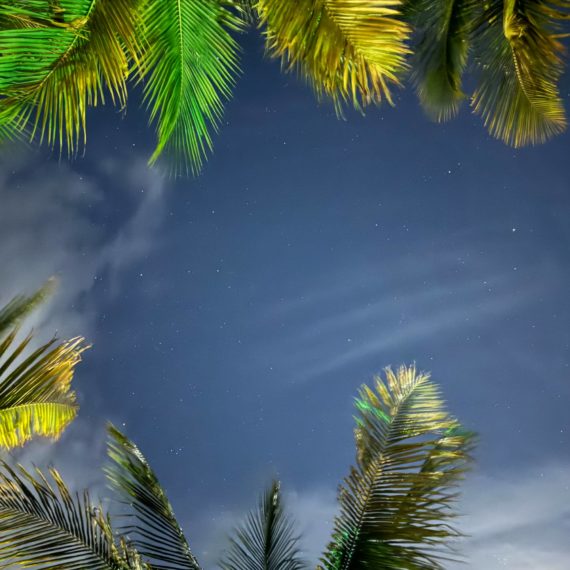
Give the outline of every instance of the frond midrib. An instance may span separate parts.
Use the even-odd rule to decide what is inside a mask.
[[[366,493],[365,500],[361,502],[362,506],[359,510],[358,521],[356,527],[356,532],[350,542],[349,553],[346,560],[340,570],[348,570],[350,564],[356,547],[356,543],[365,519],[367,507],[373,490],[374,482],[381,476],[384,456],[384,451],[379,456],[374,458],[371,464],[365,468],[361,467],[363,474],[368,471],[372,471],[372,475]],[[393,426],[401,410],[418,387],[428,381],[428,377],[421,377],[414,385],[407,395],[398,402],[395,408],[395,412],[391,414],[389,422],[389,427],[382,438],[382,448],[392,435]]]
[[[24,510],[6,508],[0,507],[0,513],[7,513],[21,516],[23,515],[32,521],[38,521],[45,524],[48,527],[56,530],[59,535],[70,539],[70,541],[91,553],[105,564],[109,570],[128,570],[128,567],[119,563],[109,563],[109,560],[103,557],[87,543],[75,534],[61,526],[56,524],[50,519],[46,517],[37,515]]]

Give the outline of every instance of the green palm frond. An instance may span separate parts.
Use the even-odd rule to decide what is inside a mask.
[[[563,69],[562,53],[564,49],[559,37],[559,21],[568,18],[567,11],[570,7],[568,0],[490,0],[486,6],[476,33],[476,59],[479,75],[479,84],[472,98],[472,105],[475,112],[481,115],[491,134],[516,147],[544,142],[553,136],[564,131],[566,127],[566,115],[557,85]]]
[[[129,535],[135,548],[146,561],[153,570],[199,570],[199,564],[191,551],[169,501],[156,476],[139,449],[119,431],[114,426],[109,426],[109,442],[108,453],[113,462],[106,472],[110,483],[126,504],[134,510],[136,514],[131,515],[133,523],[121,529]]]
[[[55,345],[55,339],[43,345],[27,356],[23,356],[31,339],[31,335],[20,342],[16,342],[16,331],[12,331],[0,343],[0,447],[11,448],[22,445],[35,436],[58,438],[63,431],[76,416],[78,407],[71,386],[74,370],[81,358],[81,354],[85,348],[82,337]]]
[[[182,0],[163,2],[148,0],[142,13],[145,50],[141,57],[143,69],[145,101],[149,108],[151,121],[156,123],[158,142],[154,152],[150,159],[150,164],[156,163],[160,156],[170,174],[176,176],[190,172],[197,173],[212,146],[212,132],[217,130],[223,111],[223,103],[230,95],[238,68],[238,47],[230,32],[240,29],[243,24],[238,11],[232,9],[233,2],[221,2],[217,0]]]
[[[135,570],[136,566],[129,564],[126,554],[114,541],[109,521],[101,513],[100,507],[92,502],[87,492],[73,495],[65,484],[57,471],[51,469],[48,474],[38,469],[30,473],[20,466],[16,470],[1,461],[0,466],[0,569],[9,569],[17,565],[23,568],[46,570]],[[132,549],[129,558],[134,559]]]
[[[339,113],[343,102],[351,102],[358,110],[371,103],[378,103],[384,98],[392,102],[390,86],[401,84],[399,77],[406,67],[405,59],[409,52],[406,43],[410,35],[410,28],[401,18],[402,0],[259,0],[257,6],[261,21],[264,25],[268,52],[273,56],[281,58],[285,68],[298,70],[310,83],[319,97],[325,95],[331,97]]]
[[[270,487],[263,495],[256,510],[249,513],[245,522],[234,530],[234,534],[231,538],[230,546],[219,565],[223,570],[301,570],[307,567],[300,557],[299,550],[297,546],[298,540],[294,533],[293,523],[285,513],[281,498],[279,482],[274,481]]]
[[[140,0],[65,0],[49,2],[38,0],[14,0],[1,8],[3,17],[19,18],[32,24],[18,27],[0,29],[0,117],[11,117],[11,126],[21,131],[28,131],[31,137],[37,135],[51,145],[66,146],[69,153],[74,153],[81,142],[85,143],[86,108],[104,102],[105,90],[109,92],[113,102],[124,106],[126,99],[126,83],[131,59],[138,60],[135,31]]]
[[[412,60],[413,71],[412,76],[422,107],[428,116],[438,122],[445,121],[457,115],[460,106],[465,97],[462,86],[462,79],[467,63],[470,41],[470,35],[479,2],[478,0],[420,0],[413,14],[413,22],[418,34],[418,40]]]
[[[358,412],[356,434],[357,448],[357,464],[340,488],[339,497],[342,512],[336,519],[333,539],[322,559],[323,566],[328,570],[359,570],[363,568],[403,569],[439,569],[441,560],[450,554],[447,541],[460,535],[450,524],[455,512],[451,508],[456,495],[455,488],[467,469],[472,439],[446,411],[437,386],[424,373],[418,374],[414,367],[402,367],[395,373],[386,369],[386,381],[376,377],[375,390],[364,385],[356,402]]]
[[[29,314],[39,305],[43,303],[53,292],[55,281],[54,279],[50,279],[39,289],[34,293],[30,295],[18,295],[0,310],[0,337],[4,335],[6,332],[15,327]]]

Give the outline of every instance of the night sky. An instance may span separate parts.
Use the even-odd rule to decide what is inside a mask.
[[[315,561],[325,545],[335,508],[336,488],[354,458],[352,405],[357,388],[386,366],[415,362],[442,386],[452,412],[480,437],[476,466],[464,488],[462,528],[472,536],[461,545],[471,568],[488,570],[503,568],[562,570],[570,556],[570,329],[569,135],[562,136],[544,146],[515,151],[490,138],[466,106],[460,118],[442,127],[425,120],[411,90],[399,94],[396,109],[385,106],[338,120],[330,104],[318,104],[308,86],[266,59],[255,37],[244,42],[243,72],[207,165],[199,178],[170,181],[145,167],[154,139],[134,92],[126,116],[109,106],[89,115],[87,154],[70,163],[45,149],[13,148],[0,158],[0,287],[4,301],[20,290],[31,291],[51,275],[60,276],[59,294],[35,320],[43,336],[84,334],[93,345],[77,372],[76,385],[82,407],[79,418],[57,445],[32,444],[23,451],[23,461],[57,465],[75,487],[89,486],[106,496],[103,475],[106,419],[113,421],[138,444],[158,473],[196,554],[206,569],[214,568],[228,529],[253,504],[274,475],[282,479],[286,502],[298,520],[308,558]]]

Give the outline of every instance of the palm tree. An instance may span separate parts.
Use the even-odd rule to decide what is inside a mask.
[[[318,568],[330,570],[353,570],[365,568],[404,569],[438,569],[451,552],[449,540],[460,536],[451,523],[455,515],[452,506],[457,494],[456,488],[468,466],[473,439],[446,410],[438,388],[426,374],[416,372],[415,367],[402,367],[395,373],[388,369],[384,380],[377,377],[373,387],[363,386],[356,401],[356,462],[339,490],[340,513],[336,520],[332,539]],[[156,569],[167,570],[196,570],[200,568],[177,521],[170,503],[155,474],[138,448],[114,427],[110,426],[108,453],[112,462],[106,473],[121,502],[128,507],[127,522],[114,531],[111,519],[87,493],[73,495],[56,470],[28,472],[21,466],[14,469],[4,462],[0,466],[0,569],[18,565],[28,568],[75,570],[87,568],[98,570]],[[285,513],[278,483],[274,482],[262,497],[258,506],[235,531],[220,563],[222,570],[300,570],[307,567],[300,554],[293,522]]]
[[[71,388],[74,370],[81,358],[81,354],[85,348],[82,338],[78,337],[64,342],[59,342],[55,338],[33,350],[29,350],[32,334],[18,341],[18,326],[22,319],[44,300],[52,288],[52,281],[30,296],[17,296],[0,311],[0,447],[10,449],[22,445],[37,435],[56,439],[76,416],[78,409],[74,393]]]
[[[456,116],[463,100],[469,98],[474,112],[481,115],[491,134],[514,146],[540,143],[566,129],[566,118],[558,87],[564,64],[561,23],[569,18],[570,0],[314,0],[67,0],[6,0],[0,8],[0,136],[11,136],[24,131],[74,152],[85,139],[86,108],[105,101],[105,93],[123,109],[127,100],[127,80],[144,83],[144,100],[157,131],[157,146],[149,161],[154,164],[161,156],[172,175],[198,171],[212,146],[212,132],[217,129],[238,70],[238,45],[233,35],[252,20],[262,26],[269,55],[282,59],[284,69],[299,71],[313,87],[318,96],[331,98],[340,114],[345,102],[361,110],[371,103],[393,102],[392,90],[410,76],[426,114],[440,122]],[[471,95],[465,94],[462,80],[470,61],[478,83]]]
[[[172,175],[197,173],[212,147],[212,134],[219,127],[225,101],[230,95],[239,67],[239,47],[234,35],[252,22],[262,27],[268,55],[282,59],[284,69],[298,71],[313,87],[318,97],[331,98],[340,115],[346,103],[360,110],[384,100],[393,103],[393,89],[411,78],[426,114],[439,122],[455,116],[466,98],[492,135],[515,147],[540,143],[565,130],[566,119],[558,85],[564,67],[561,24],[569,18],[570,0],[93,0],[5,0],[0,7],[0,137],[13,137],[23,132],[74,152],[85,142],[86,108],[105,102],[105,95],[121,108],[125,108],[129,81],[143,84],[144,102],[157,132],[157,145],[150,159],[151,165],[161,159]],[[464,93],[463,78],[469,66],[477,79],[472,94]]]

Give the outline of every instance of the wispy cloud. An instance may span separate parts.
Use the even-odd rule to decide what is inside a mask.
[[[49,309],[39,314],[35,322],[48,319],[64,334],[88,334],[94,308],[87,295],[101,275],[106,274],[115,288],[120,271],[146,254],[154,245],[157,229],[162,219],[164,187],[163,181],[156,173],[149,171],[144,162],[135,158],[120,169],[112,160],[106,160],[90,175],[78,173],[69,165],[40,162],[25,154],[3,156],[0,166],[0,301],[4,302],[16,293],[33,290],[53,274],[59,277],[60,288]],[[122,220],[107,224],[100,221],[114,218],[117,199],[111,192],[120,192],[123,204]]]
[[[465,263],[469,256],[465,251],[447,251],[439,255],[430,250],[420,251],[413,259],[397,260],[386,259],[379,267],[356,267],[344,270],[343,275],[322,275],[319,283],[314,283],[294,297],[264,308],[259,317],[259,328],[264,349],[254,355],[264,367],[273,367],[293,381],[305,381],[348,368],[367,364],[383,355],[384,360],[396,351],[405,352],[424,344],[433,346],[438,342],[452,342],[460,335],[467,336],[482,328],[491,327],[500,320],[515,314],[548,288],[553,269],[539,260],[526,273],[524,287],[520,287],[516,267],[505,267],[500,260],[488,261],[483,265],[475,262]]]

